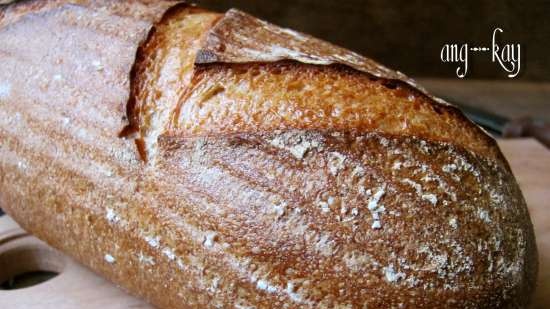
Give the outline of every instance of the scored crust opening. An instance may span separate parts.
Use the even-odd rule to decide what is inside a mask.
[[[220,14],[209,12],[198,8],[179,5],[168,11],[162,19],[151,31],[148,39],[138,50],[136,62],[132,70],[131,94],[127,109],[128,118],[131,123],[120,134],[125,137],[133,133],[137,133],[136,142],[140,156],[144,161],[154,157],[157,151],[157,142],[159,135],[163,133],[165,126],[168,122],[171,113],[190,80],[194,67],[195,56],[207,31],[220,16]]]
[[[466,118],[456,107],[440,103],[420,89],[413,88],[413,81],[400,73],[390,71],[371,60],[314,38],[263,22],[243,13],[232,10],[223,15],[191,7],[180,7],[169,12],[154,29],[139,51],[132,75],[131,98],[128,105],[129,126],[121,134],[137,133],[136,144],[143,160],[156,158],[159,137],[186,137],[296,129],[331,130],[396,134],[452,144],[491,159],[508,168],[494,140]],[[315,61],[305,58],[309,43],[313,47],[321,46],[321,52],[314,53]],[[236,49],[240,46],[244,56],[235,56]],[[275,59],[269,52],[277,51]],[[343,59],[340,65],[333,59]]]

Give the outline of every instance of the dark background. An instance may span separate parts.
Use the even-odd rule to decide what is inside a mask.
[[[476,45],[490,46],[493,29],[499,27],[505,31],[501,35],[502,43],[521,43],[521,74],[515,78],[527,81],[550,81],[550,1],[535,0],[531,1],[460,1],[452,0],[430,1],[409,1],[355,0],[341,1],[319,0],[291,0],[269,1],[237,0],[231,1],[209,0],[195,0],[199,5],[220,11],[235,7],[279,25],[311,34],[358,52],[412,76],[425,77],[455,78],[455,64],[443,64],[440,59],[440,50],[444,43],[467,43],[471,46]],[[506,74],[497,63],[492,63],[489,52],[474,55],[471,51],[469,62],[469,70],[467,78],[482,79],[507,79]]]

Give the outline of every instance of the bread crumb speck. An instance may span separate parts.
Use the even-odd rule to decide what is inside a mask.
[[[153,257],[148,255],[143,254],[143,252],[140,252],[138,256],[138,258],[139,262],[148,265],[155,265],[155,262]]]
[[[176,256],[173,249],[171,248],[165,247],[162,251],[162,252],[168,259],[172,261],[175,260]]]
[[[368,204],[367,208],[372,211],[376,209],[380,200],[385,193],[385,188],[380,188],[369,201]]]
[[[483,221],[487,223],[490,223],[492,221],[487,210],[482,209],[478,209],[478,217]]]
[[[401,169],[402,163],[401,161],[397,161],[393,163],[392,168],[393,170],[397,170]]]
[[[93,62],[92,60],[92,66],[96,69],[94,70],[100,71],[104,69],[103,64],[98,60],[94,60]]]
[[[318,204],[321,209],[321,210],[323,213],[327,213],[330,212],[330,208],[328,203],[324,201],[320,201]]]
[[[0,99],[4,99],[10,96],[12,87],[10,86],[12,85],[6,82],[2,82],[1,84],[0,82]]]
[[[217,233],[213,232],[208,232],[205,236],[203,243],[206,247],[213,247],[215,242],[217,241]]]
[[[438,200],[436,196],[436,195],[430,193],[428,194],[422,194],[421,198],[426,201],[430,202],[431,204],[435,206],[436,205]]]
[[[338,152],[332,152],[330,153],[329,154],[328,163],[328,167],[331,174],[335,176],[342,170],[343,170],[345,166],[344,164],[347,158],[342,154]]]
[[[121,219],[119,215],[112,209],[111,208],[107,208],[106,210],[106,214],[105,216],[108,222],[113,223],[113,224],[119,222]]]
[[[395,271],[393,265],[389,265],[391,266],[385,267],[383,269],[384,276],[386,280],[387,281],[393,283],[401,280],[406,278],[406,276],[404,273]]]
[[[445,164],[447,165],[443,165],[442,168],[443,171],[449,173],[454,172],[457,168],[456,164]]]
[[[158,248],[160,243],[160,236],[145,236],[144,238],[147,243],[152,247],[154,248]]]
[[[453,229],[457,229],[458,227],[458,221],[456,217],[454,217],[449,220],[449,224]]]
[[[117,260],[110,254],[105,254],[104,259],[106,262],[111,264],[115,262]]]

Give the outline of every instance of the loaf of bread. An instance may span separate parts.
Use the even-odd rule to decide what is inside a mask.
[[[0,8],[0,207],[29,231],[130,292],[161,308],[527,308],[534,288],[537,271],[537,255],[532,225],[522,194],[496,142],[453,106],[427,93],[406,76],[359,55],[307,35],[272,25],[234,9],[222,14],[171,1],[87,1],[49,0],[20,2]]]

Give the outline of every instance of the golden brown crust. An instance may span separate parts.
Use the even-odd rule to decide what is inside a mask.
[[[450,142],[499,162],[503,159],[493,140],[467,119],[454,107],[435,103],[421,92],[401,82],[378,78],[341,65],[321,66],[290,61],[281,61],[273,63],[219,64],[201,65],[196,70],[187,91],[178,103],[165,134],[172,136],[214,135],[228,133],[251,132],[296,129],[353,130],[361,132],[377,132],[421,137],[427,140]]]
[[[196,216],[200,229],[216,231],[216,243],[228,245],[223,252],[254,267],[248,280],[279,299],[280,303],[270,303],[273,308],[288,303],[300,304],[305,307],[328,308],[348,305],[352,308],[397,308],[401,305],[412,308],[513,308],[527,303],[536,271],[536,261],[533,248],[534,240],[525,205],[511,174],[491,161],[451,145],[426,142],[421,139],[372,133],[364,134],[350,132],[294,130],[268,134],[241,134],[216,137],[160,140],[163,156],[160,167],[170,172],[168,178],[182,179],[182,186],[193,192],[189,217]],[[221,294],[227,287],[223,279],[219,286]],[[260,308],[270,306],[251,303]]]
[[[189,58],[177,58],[173,67],[163,52],[170,48],[192,56],[204,41],[203,31],[220,17],[214,14],[182,6],[170,12],[146,41],[139,62],[133,66],[137,49],[155,20],[159,20],[169,3],[145,4],[124,0],[128,13],[144,9],[145,18],[122,16],[108,6],[63,5],[23,15],[0,29],[0,60],[7,69],[0,72],[0,205],[23,226],[119,285],[162,308],[218,308],[222,307],[297,308],[525,308],[534,287],[537,265],[533,231],[525,204],[514,178],[490,140],[452,108],[441,106],[401,83],[394,90],[385,78],[372,80],[362,71],[334,65],[320,66],[294,62],[231,64],[201,64],[186,68]],[[158,139],[141,140],[157,147],[154,162],[146,164],[136,158],[133,142],[116,137],[121,127],[127,123],[123,115],[129,95],[131,67],[137,67],[133,75],[137,102],[129,112],[144,136],[157,129]],[[343,123],[329,111],[305,125],[285,108],[289,106],[301,112],[340,106],[347,116]],[[259,103],[279,97],[281,119],[269,119]],[[173,117],[151,123],[141,114],[146,110],[167,108]],[[179,22],[196,18],[196,35],[178,34]],[[296,82],[315,91],[296,94],[291,101],[277,96],[297,90]],[[168,82],[160,78],[163,68],[179,71],[180,76]],[[175,91],[162,102],[148,99],[155,91]],[[421,118],[415,125],[399,128],[399,120]],[[318,94],[321,85],[332,85],[333,93]],[[192,97],[197,95],[210,97],[202,103]],[[183,110],[198,107],[196,116]],[[385,109],[400,110],[397,118]],[[345,111],[359,97],[362,102]],[[232,101],[237,111],[225,108]],[[209,89],[222,84],[224,91]],[[353,109],[361,116],[354,120]],[[422,128],[429,124],[434,132]]]
[[[222,16],[209,17],[194,13],[180,12],[180,16],[171,16],[159,24],[154,35],[146,44],[136,65],[143,74],[136,74],[137,87],[132,87],[132,98],[136,103],[129,104],[130,127],[140,131],[145,151],[155,155],[157,137],[164,134],[181,137],[236,132],[250,132],[297,128],[346,130],[353,129],[365,132],[376,132],[422,137],[429,140],[451,142],[507,165],[493,139],[465,117],[457,108],[429,95],[411,79],[398,72],[392,71],[369,59],[328,43],[294,31],[277,27],[236,10],[231,10]],[[175,50],[186,55],[187,64],[178,66],[184,73],[165,76],[175,65],[162,59]],[[161,122],[141,118],[150,115],[163,114]],[[198,20],[187,27],[183,28],[186,18]],[[184,33],[191,38],[174,40]],[[189,67],[196,54],[196,67]],[[149,106],[149,111],[141,110],[139,106]],[[188,41],[196,44],[181,44]]]
[[[224,16],[209,32],[204,45],[198,52],[196,64],[219,63],[227,63],[274,62],[284,60],[293,60],[301,63],[323,65],[339,64],[350,67],[360,72],[366,73],[368,77],[374,77],[382,80],[389,85],[411,90],[416,94],[422,94],[424,98],[429,98],[425,104],[432,105],[433,110],[444,110],[462,123],[459,125],[472,132],[465,134],[485,145],[478,147],[471,145],[472,151],[483,152],[500,160],[502,156],[493,140],[475,125],[463,116],[460,110],[441,99],[430,94],[411,78],[398,71],[392,70],[375,61],[343,48],[302,33],[289,29],[282,28],[259,19],[235,9],[231,9]],[[470,149],[470,145],[464,144],[465,148]]]
[[[137,295],[142,296],[159,305],[164,295],[162,285],[151,287],[146,273],[139,273],[142,279],[137,281],[131,264],[116,268],[105,262],[104,255],[118,243],[110,241],[116,238],[119,243],[137,245],[131,234],[121,235],[107,228],[108,223],[103,219],[106,207],[132,197],[135,181],[142,167],[133,144],[116,136],[126,122],[124,112],[129,95],[129,73],[134,61],[138,45],[145,39],[154,22],[158,21],[166,10],[177,3],[170,1],[68,1],[23,1],[0,9],[0,61],[3,65],[0,74],[0,207],[12,216],[25,228],[54,246],[75,257],[81,262]],[[161,274],[172,270],[159,266],[156,270]]]
[[[202,9],[181,4],[170,9],[151,31],[147,39],[138,50],[136,60],[131,72],[130,98],[127,107],[127,113],[129,120],[129,124],[121,133],[122,137],[138,131],[139,135],[136,141],[141,158],[147,160],[148,154],[153,156],[153,149],[160,133],[157,129],[167,122],[179,99],[186,90],[184,85],[188,84],[193,72],[195,55],[207,31],[219,18],[220,14],[209,12]]]

